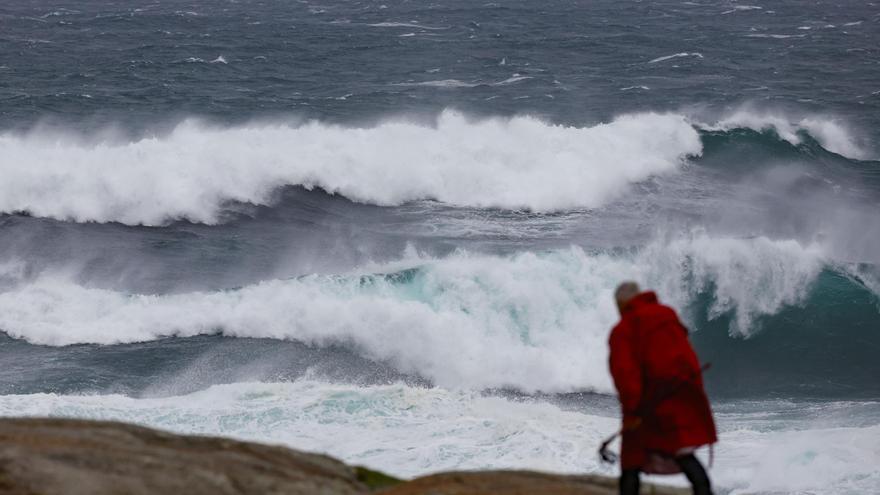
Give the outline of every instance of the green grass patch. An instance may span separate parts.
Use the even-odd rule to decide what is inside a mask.
[[[403,482],[403,481],[378,471],[374,471],[361,466],[356,466],[355,469],[357,479],[372,490],[376,490],[393,486]]]

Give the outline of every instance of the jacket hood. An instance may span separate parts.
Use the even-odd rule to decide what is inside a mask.
[[[657,295],[654,291],[646,291],[635,296],[628,302],[624,308],[624,312],[628,312],[649,304],[658,304],[659,302]]]

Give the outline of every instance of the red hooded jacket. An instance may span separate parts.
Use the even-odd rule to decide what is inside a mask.
[[[654,452],[673,457],[680,449],[714,443],[717,439],[716,430],[707,396],[704,390],[699,362],[688,340],[688,332],[672,309],[659,303],[655,292],[645,292],[632,299],[623,309],[621,321],[614,327],[609,338],[611,374],[618,392],[625,424],[630,424],[636,417],[642,421],[638,427],[624,430],[622,442],[621,465],[623,469],[645,468],[649,453]]]

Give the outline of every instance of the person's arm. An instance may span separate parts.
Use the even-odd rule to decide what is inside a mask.
[[[609,339],[610,351],[609,359],[610,369],[618,394],[624,415],[624,424],[632,423],[638,415],[638,410],[642,394],[642,376],[641,367],[630,342],[628,333],[622,325],[614,329]]]

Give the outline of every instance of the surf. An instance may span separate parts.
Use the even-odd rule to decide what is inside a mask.
[[[11,336],[41,345],[118,344],[203,335],[291,340],[320,348],[342,346],[369,360],[385,363],[400,372],[414,374],[442,387],[476,389],[512,389],[531,392],[611,391],[605,367],[607,330],[618,320],[611,295],[618,280],[636,278],[657,289],[665,301],[681,309],[700,337],[703,328],[714,327],[712,334],[747,340],[781,324],[772,320],[778,314],[816,303],[816,286],[830,269],[863,295],[859,313],[869,320],[855,325],[858,329],[879,317],[870,287],[856,278],[855,270],[826,258],[819,246],[762,237],[749,239],[718,237],[697,233],[677,239],[658,241],[639,248],[605,251],[577,247],[506,255],[490,255],[460,251],[438,259],[410,251],[403,259],[336,275],[311,274],[291,279],[269,280],[226,290],[169,294],[135,294],[79,285],[74,279],[51,273],[32,274],[11,264],[6,278],[21,276],[0,294],[0,328]],[[781,338],[802,339],[795,329]]]
[[[272,205],[280,188],[296,186],[337,194],[359,203],[390,206],[428,199],[453,206],[546,212],[599,208],[625,195],[635,184],[657,176],[680,173],[685,164],[702,156],[707,137],[733,134],[742,129],[773,133],[775,138],[796,147],[816,142],[821,148],[848,158],[866,159],[869,155],[843,123],[817,117],[804,117],[793,123],[785,115],[752,113],[742,110],[712,122],[677,113],[641,113],[621,115],[606,123],[582,127],[554,124],[531,116],[473,118],[455,110],[445,110],[430,125],[396,118],[368,127],[346,126],[315,121],[221,127],[186,119],[164,135],[147,135],[133,140],[79,136],[70,133],[38,131],[0,134],[0,211],[78,222],[116,222],[129,225],[164,225],[177,220],[208,224],[221,223],[230,204]]]
[[[342,195],[356,202],[395,206],[413,200],[430,199],[454,205],[549,211],[579,206],[596,207],[619,195],[634,181],[675,170],[687,155],[700,153],[699,134],[679,115],[649,113],[623,116],[605,124],[582,128],[550,124],[531,117],[472,120],[459,113],[448,110],[439,115],[434,126],[392,120],[366,129],[310,122],[298,126],[276,125],[212,128],[187,120],[165,136],[146,137],[130,142],[90,142],[38,135],[19,136],[7,134],[0,137],[0,171],[6,179],[0,186],[0,210],[80,222],[118,222],[128,224],[160,225],[176,218],[209,224],[218,223],[220,210],[228,202],[268,204],[279,187],[297,185]]]

